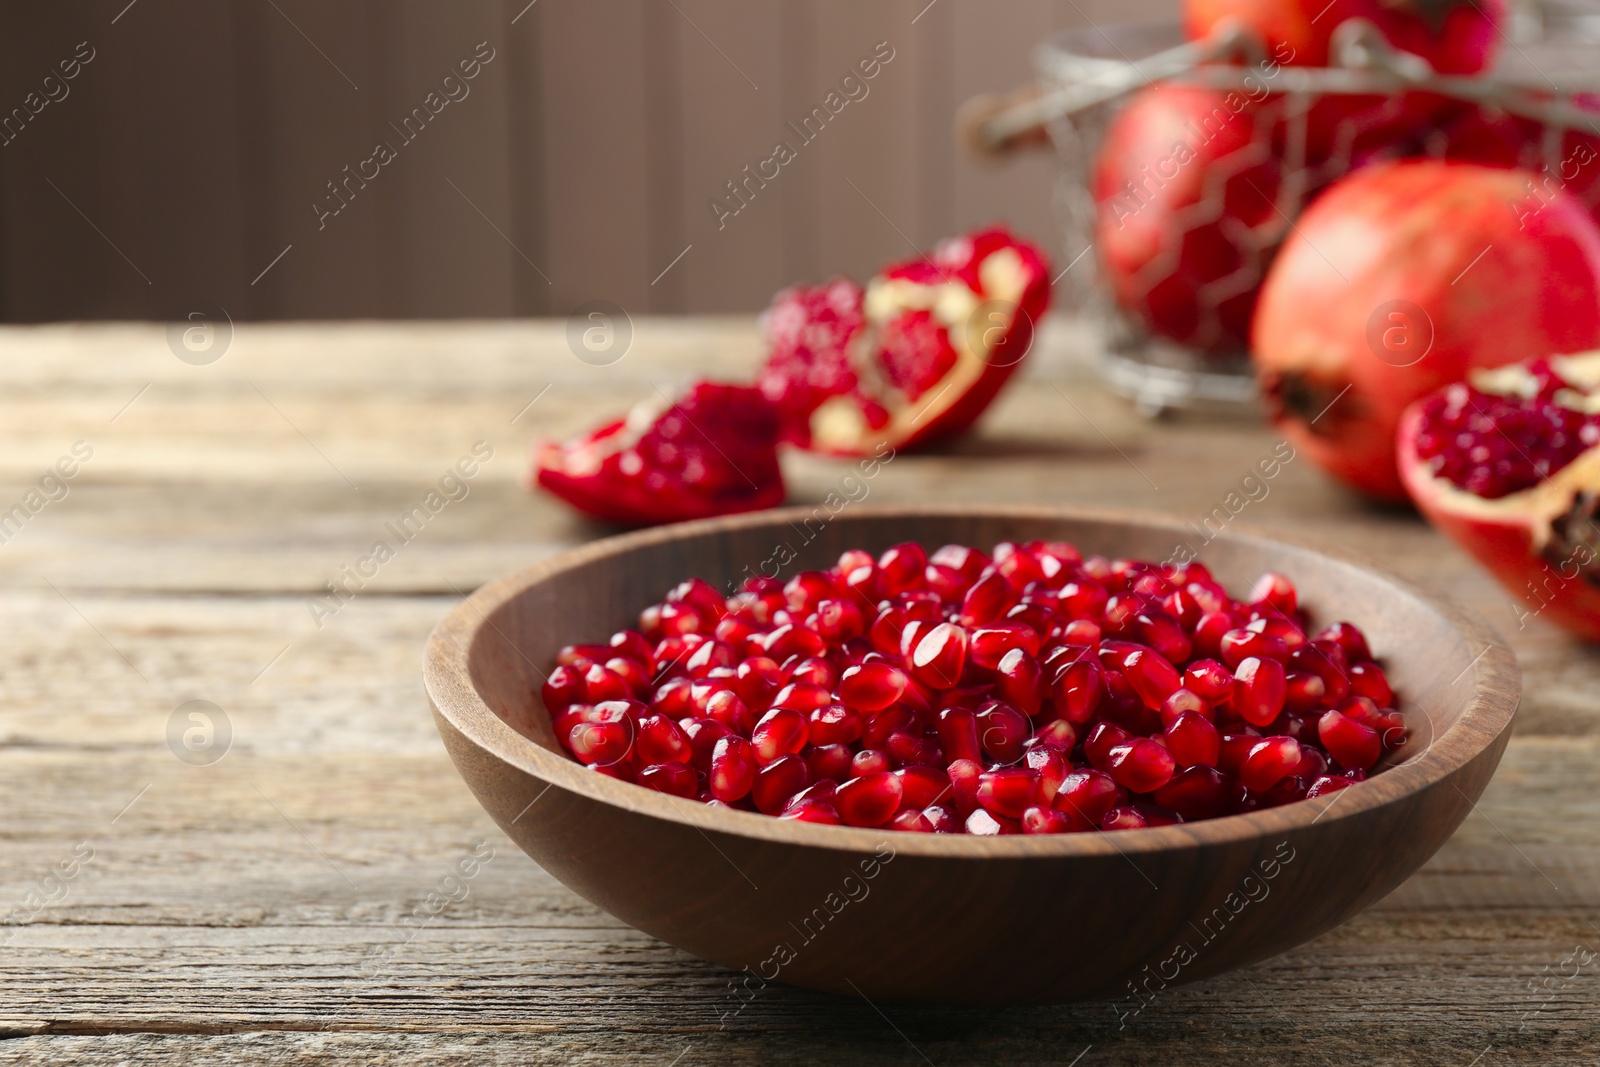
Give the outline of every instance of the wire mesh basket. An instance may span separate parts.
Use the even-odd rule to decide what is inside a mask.
[[[1544,188],[1563,188],[1600,216],[1600,8],[1547,4],[1519,9],[1493,70],[1478,77],[1440,75],[1419,58],[1391,48],[1371,24],[1351,19],[1335,32],[1330,67],[1294,66],[1236,27],[1225,28],[1211,39],[1189,42],[1176,23],[1127,25],[1069,31],[1041,44],[1034,55],[1040,81],[1002,99],[982,98],[969,102],[958,125],[974,151],[994,157],[1028,145],[1052,146],[1059,162],[1054,202],[1063,244],[1057,302],[1087,319],[1098,333],[1101,371],[1108,385],[1150,416],[1175,408],[1257,410],[1246,340],[1253,294],[1300,212],[1321,190],[1356,167],[1391,157],[1448,157],[1523,168]],[[1209,161],[1201,196],[1174,216],[1169,239],[1135,271],[1110,271],[1096,232],[1107,216],[1129,210],[1096,184],[1096,162],[1114,120],[1140,89],[1155,82],[1200,87],[1249,100],[1248,134]],[[1227,247],[1219,268],[1194,278],[1187,259],[1199,241]],[[1231,202],[1242,181],[1251,183],[1268,209],[1243,218]]]

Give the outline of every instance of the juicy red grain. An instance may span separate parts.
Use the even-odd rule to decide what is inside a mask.
[[[1007,541],[988,554],[954,544],[929,554],[913,542],[895,546],[878,557],[850,549],[829,569],[749,579],[729,598],[698,578],[682,583],[606,644],[565,645],[539,692],[558,742],[595,772],[690,800],[804,821],[920,832],[994,835],[1132,829],[1269,808],[1352,786],[1409,737],[1392,689],[1361,630],[1342,620],[1315,632],[1289,578],[1267,573],[1238,601],[1198,562],[1180,566],[1082,556],[1068,544]]]

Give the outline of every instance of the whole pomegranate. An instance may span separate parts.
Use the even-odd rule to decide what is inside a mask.
[[[1101,263],[1118,303],[1152,332],[1209,352],[1243,350],[1265,263],[1282,232],[1274,202],[1282,174],[1260,127],[1263,120],[1259,107],[1238,93],[1161,83],[1135,94],[1111,122],[1094,166],[1090,187],[1097,203],[1095,238]]]
[[[1398,436],[1400,472],[1422,514],[1484,564],[1506,588],[1530,606],[1519,614],[1519,629],[1537,615],[1590,640],[1600,641],[1600,532],[1594,522],[1600,515],[1600,352],[1580,356],[1541,358],[1475,374],[1413,403],[1404,414]]]
[[[1527,173],[1429,159],[1376,165],[1337,182],[1302,215],[1267,277],[1252,326],[1252,349],[1269,414],[1294,445],[1339,480],[1378,498],[1405,499],[1393,452],[1395,431],[1405,405],[1436,388],[1463,379],[1472,368],[1496,366],[1543,353],[1580,351],[1600,344],[1600,230],[1576,202],[1558,190],[1545,199],[1527,200]]]
[[[1485,68],[1495,55],[1506,7],[1505,0],[1195,0],[1183,0],[1183,19],[1187,36],[1193,41],[1209,36],[1218,23],[1231,18],[1251,30],[1280,62],[1316,66],[1328,66],[1335,30],[1348,19],[1361,18],[1371,22],[1391,45],[1427,60],[1436,72],[1471,75]]]

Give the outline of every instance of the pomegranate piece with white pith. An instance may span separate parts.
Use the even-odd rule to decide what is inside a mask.
[[[676,796],[799,821],[923,833],[1038,834],[1136,829],[1253,811],[1337,791],[1380,771],[1408,737],[1391,687],[1360,629],[1345,621],[1314,631],[1291,579],[1269,572],[1237,600],[1198,561],[1179,566],[1082,556],[1071,544],[1041,541],[993,547],[895,545],[877,556],[850,549],[828,570],[749,580],[730,596],[697,578],[683,582],[607,643],[564,646],[540,691],[558,743],[595,772]]]
[[[797,286],[780,292],[762,319],[771,352],[757,384],[782,414],[785,438],[803,447],[838,455],[882,455],[884,448],[911,448],[959,433],[975,421],[1027,355],[1036,325],[1049,303],[1049,268],[1041,251],[998,227],[941,242],[930,254],[887,267],[864,288],[842,277],[818,286]]]
[[[758,389],[752,387],[699,381],[674,400],[663,397],[642,401],[625,418],[608,423],[592,433],[564,443],[539,442],[534,445],[530,482],[597,519],[630,525],[647,525],[742,512],[775,506],[784,500],[785,489],[776,451],[779,434],[779,415]]]
[[[1482,562],[1507,589],[1529,605],[1518,621],[1541,616],[1587,639],[1600,641],[1600,532],[1594,523],[1600,512],[1600,353],[1541,359],[1476,373],[1468,382],[1451,385],[1413,404],[1404,414],[1398,436],[1400,469],[1411,496],[1425,516]]]

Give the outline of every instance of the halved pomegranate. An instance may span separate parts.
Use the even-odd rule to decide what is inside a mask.
[[[775,506],[784,500],[785,490],[776,450],[780,419],[775,409],[756,388],[700,381],[675,400],[654,397],[638,404],[625,419],[614,421],[585,436],[564,443],[535,442],[529,481],[595,518],[630,525],[646,525],[735,513]]]
[[[757,385],[782,414],[785,439],[806,448],[837,455],[878,455],[880,447],[909,448],[953,435],[973,423],[1028,354],[1036,321],[1048,307],[1050,282],[1047,262],[1037,247],[1014,238],[1000,227],[941,242],[930,255],[887,267],[863,289],[843,278],[816,287],[798,286],[780,292],[762,320],[772,349]]]
[[[1398,436],[1401,475],[1424,516],[1483,563],[1507,589],[1531,605],[1519,622],[1538,614],[1585,638],[1600,641],[1600,531],[1594,523],[1600,512],[1600,352],[1537,360],[1474,373],[1469,382],[1450,385],[1413,404],[1404,414]]]

